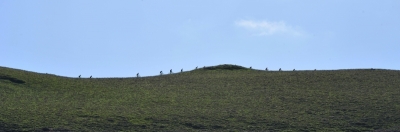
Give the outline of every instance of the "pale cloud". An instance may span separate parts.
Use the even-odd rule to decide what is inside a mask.
[[[235,23],[237,26],[245,28],[253,32],[257,35],[263,36],[267,36],[277,34],[282,34],[294,36],[304,36],[305,34],[303,31],[293,28],[285,23],[284,21],[273,22],[267,21],[262,21],[244,20],[239,20],[241,21],[236,21]]]

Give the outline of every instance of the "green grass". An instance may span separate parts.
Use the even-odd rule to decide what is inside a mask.
[[[228,65],[218,65],[218,66],[202,68],[192,71],[168,75],[136,78],[70,78],[47,74],[43,74],[3,67],[0,67],[0,131],[68,130],[73,131],[234,131],[376,131],[392,131],[400,129],[400,71],[377,69],[373,70],[369,69],[311,71],[270,71],[252,70],[240,66]]]

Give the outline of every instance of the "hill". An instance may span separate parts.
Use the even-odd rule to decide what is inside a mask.
[[[233,65],[218,65],[181,73],[150,77],[136,78],[70,78],[48,74],[44,74],[4,67],[0,67],[0,131],[143,131],[305,131],[394,131],[400,129],[400,71],[377,69],[329,70],[321,71],[269,71],[255,70]]]

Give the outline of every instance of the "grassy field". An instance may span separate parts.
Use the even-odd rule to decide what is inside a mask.
[[[71,78],[25,71],[0,66],[0,131],[45,131],[49,130],[58,131],[184,131],[325,131],[369,131],[384,132],[400,130],[400,71],[393,70],[373,69],[336,70],[316,71],[270,71],[252,70],[238,66],[226,65],[219,65],[181,73],[151,77],[131,78]]]

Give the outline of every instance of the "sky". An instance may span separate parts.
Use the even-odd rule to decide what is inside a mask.
[[[13,68],[42,73],[47,73],[70,77],[90,77],[135,77],[138,72],[142,76],[156,76],[161,71],[168,73],[171,68],[173,72],[193,70],[197,66],[212,66],[223,64],[234,64],[255,69],[286,70],[334,70],[339,69],[374,68],[400,70],[400,0],[330,0],[301,0],[170,0],[166,1],[150,0],[40,0],[33,1],[24,0],[0,0],[0,66]]]

